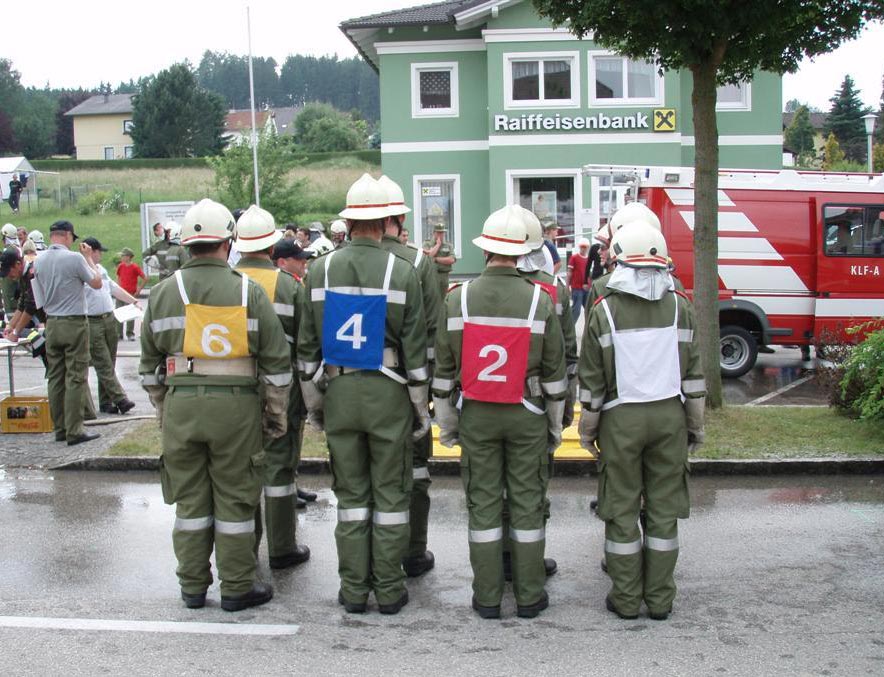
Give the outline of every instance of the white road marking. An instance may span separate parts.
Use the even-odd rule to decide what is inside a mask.
[[[809,374],[772,392],[758,398],[747,403],[745,406],[755,406],[774,398],[794,388],[799,386],[813,378],[814,378],[815,374]]]
[[[41,389],[45,389],[47,385],[42,385],[30,387],[18,388],[15,389],[16,393]],[[0,396],[5,395],[9,395],[11,391],[0,391]]]
[[[0,616],[0,627],[71,630],[167,633],[264,636],[292,636],[299,632],[299,625],[279,625],[257,624],[189,622],[116,620],[98,619],[1,616]]]

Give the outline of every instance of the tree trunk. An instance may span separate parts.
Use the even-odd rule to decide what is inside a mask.
[[[707,407],[715,409],[722,407],[721,377],[720,368],[718,278],[718,221],[718,179],[719,155],[716,113],[717,66],[711,62],[692,67],[693,83],[692,106],[695,141],[695,157],[694,294],[694,298],[702,359],[707,389]]]

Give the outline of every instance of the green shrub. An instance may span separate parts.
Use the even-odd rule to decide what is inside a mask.
[[[844,373],[840,383],[842,401],[847,412],[862,419],[877,420],[884,420],[884,329],[878,329],[868,333],[863,341],[852,348],[844,364]],[[870,328],[869,324],[847,330],[852,333],[859,333]],[[875,323],[878,327],[881,323]]]
[[[125,202],[123,193],[116,191],[112,193],[105,191],[93,191],[80,198],[77,202],[76,206],[76,210],[79,215],[87,215],[95,213],[101,214],[112,213],[126,213],[129,209],[129,205]]]

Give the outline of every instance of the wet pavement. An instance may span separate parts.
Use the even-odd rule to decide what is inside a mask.
[[[722,379],[723,395],[726,403],[733,404],[811,406],[827,406],[827,396],[816,380],[816,371],[820,362],[815,358],[804,362],[798,348],[775,347],[773,354],[760,353],[756,364],[751,371],[742,377],[735,379]]]
[[[597,566],[603,545],[603,525],[592,515],[588,503],[596,488],[593,478],[555,478],[547,552],[558,559],[560,572],[547,583],[552,607],[535,620],[516,619],[508,591],[501,621],[482,621],[468,608],[471,594],[463,491],[457,478],[435,478],[429,545],[436,552],[437,568],[421,579],[409,581],[410,603],[398,616],[380,616],[372,606],[365,616],[346,615],[335,601],[338,584],[333,536],[335,507],[327,476],[303,477],[304,487],[320,491],[320,501],[299,514],[299,539],[313,549],[312,561],[292,571],[271,573],[264,562],[260,574],[275,584],[276,598],[264,607],[231,615],[220,610],[217,585],[210,589],[207,609],[187,611],[178,599],[170,534],[173,510],[162,503],[156,474],[145,473],[44,472],[23,470],[0,472],[0,674],[315,674],[538,675],[558,674],[679,675],[851,675],[884,673],[884,492],[881,477],[699,478],[692,482],[693,517],[682,522],[675,611],[667,622],[622,621],[603,609],[608,580]]]

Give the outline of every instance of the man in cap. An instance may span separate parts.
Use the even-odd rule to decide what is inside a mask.
[[[420,282],[421,294],[426,322],[427,356],[428,364],[432,367],[436,332],[441,302],[435,267],[423,251],[401,244],[399,237],[406,214],[412,211],[405,204],[403,191],[400,186],[386,176],[382,176],[378,181],[386,190],[388,202],[388,215],[385,222],[385,232],[380,246],[385,250],[393,253],[407,261],[414,268]],[[433,552],[427,549],[428,521],[430,507],[429,486],[431,482],[428,467],[428,460],[432,450],[432,434],[429,429],[423,437],[412,442],[412,461],[413,483],[410,504],[410,536],[408,553],[402,564],[408,577],[417,577],[433,568],[435,561]]]
[[[312,264],[307,280],[305,312],[299,332],[298,366],[310,423],[326,431],[338,510],[336,536],[341,584],[339,601],[349,613],[364,613],[369,595],[373,590],[381,614],[397,614],[408,601],[402,566],[409,542],[409,497],[412,483],[411,456],[407,437],[421,438],[429,431],[426,326],[419,282],[412,265],[381,247],[387,213],[387,191],[366,173],[349,188],[346,206],[339,216],[348,220],[351,244],[327,255]],[[413,427],[412,409],[420,424]]]
[[[333,221],[330,227],[332,241],[335,249],[340,249],[348,244],[347,235],[347,228],[346,224],[343,220],[339,219],[334,221]]]
[[[102,285],[99,289],[86,288],[87,313],[89,321],[89,350],[91,366],[94,368],[98,381],[99,410],[104,413],[117,414],[124,414],[135,407],[135,403],[129,400],[115,373],[115,366],[118,344],[118,333],[119,325],[113,313],[115,305],[114,298],[124,302],[137,304],[137,299],[125,291],[115,282],[110,279],[106,270],[101,264],[102,253],[108,251],[95,237],[84,238],[84,243],[91,247],[90,256],[101,277]],[[94,408],[88,394],[89,407]]]
[[[303,427],[302,400],[299,388],[290,392],[287,411],[288,427],[284,435],[265,442],[266,461],[264,467],[264,516],[270,567],[277,570],[292,567],[307,561],[310,556],[309,547],[296,543],[296,523],[295,510],[297,498],[296,471],[300,455]],[[282,233],[278,231],[272,214],[252,204],[239,218],[234,246],[242,255],[235,268],[259,284],[271,302],[290,349],[290,370],[294,373],[297,368],[297,336],[302,304],[303,286],[276,267],[271,259],[274,248],[280,244]],[[259,514],[256,525],[260,541],[261,519]]]
[[[504,584],[503,551],[503,493],[509,502],[513,589],[519,617],[533,618],[548,606],[544,560],[544,499],[548,477],[548,455],[560,444],[566,377],[562,337],[552,301],[539,286],[521,278],[516,268],[517,258],[530,252],[523,208],[510,205],[491,214],[473,243],[485,252],[486,268],[478,279],[454,288],[447,296],[437,334],[433,400],[442,445],[462,445],[461,467],[469,514],[469,548],[474,577],[472,606],[482,618],[499,618]]]
[[[605,603],[608,610],[625,619],[636,618],[643,600],[652,619],[665,620],[670,613],[676,590],[673,574],[678,554],[677,518],[688,518],[687,463],[688,451],[703,442],[705,388],[692,305],[684,294],[676,290],[667,268],[667,246],[662,234],[645,220],[634,220],[615,234],[610,245],[617,263],[604,292],[591,310],[584,333],[579,368],[580,396],[583,407],[579,428],[581,445],[592,450],[597,439],[601,448],[598,513],[605,522],[605,559],[612,586]],[[646,517],[640,530],[639,515],[643,498]]]
[[[547,249],[552,259],[553,269],[553,274],[557,274],[562,265],[561,259],[556,244],[556,238],[558,234],[558,224],[550,219],[545,219],[543,223],[544,245]]]
[[[447,228],[444,223],[438,223],[434,226],[433,237],[423,242],[423,251],[435,262],[437,271],[440,291],[440,296],[444,298],[448,290],[450,272],[456,260],[454,253],[454,247],[446,240]]]
[[[64,219],[51,224],[50,233],[51,246],[34,263],[35,273],[32,286],[37,307],[42,307],[47,316],[45,335],[46,340],[48,393],[56,441],[66,441],[70,446],[98,438],[99,434],[85,432],[83,424],[83,406],[87,385],[86,381],[89,361],[89,329],[84,284],[95,290],[102,287],[101,275],[92,260],[90,246],[84,242],[80,246],[80,253],[71,252],[69,248],[77,238],[72,224]]]
[[[181,239],[192,257],[172,277],[154,286],[143,321],[140,375],[157,412],[162,434],[161,478],[165,502],[177,505],[173,539],[182,597],[187,608],[202,608],[212,577],[209,559],[214,548],[220,582],[222,610],[236,611],[268,602],[272,597],[272,587],[256,580],[255,515],[263,482],[262,428],[265,438],[277,438],[286,433],[288,396],[292,381],[290,348],[269,299],[259,285],[226,263],[235,229],[234,217],[225,206],[204,198],[185,213]]]
[[[278,268],[284,271],[293,277],[297,283],[303,286],[307,267],[307,262],[311,257],[311,253],[304,250],[293,240],[283,239],[274,245],[271,255],[271,259]]]

